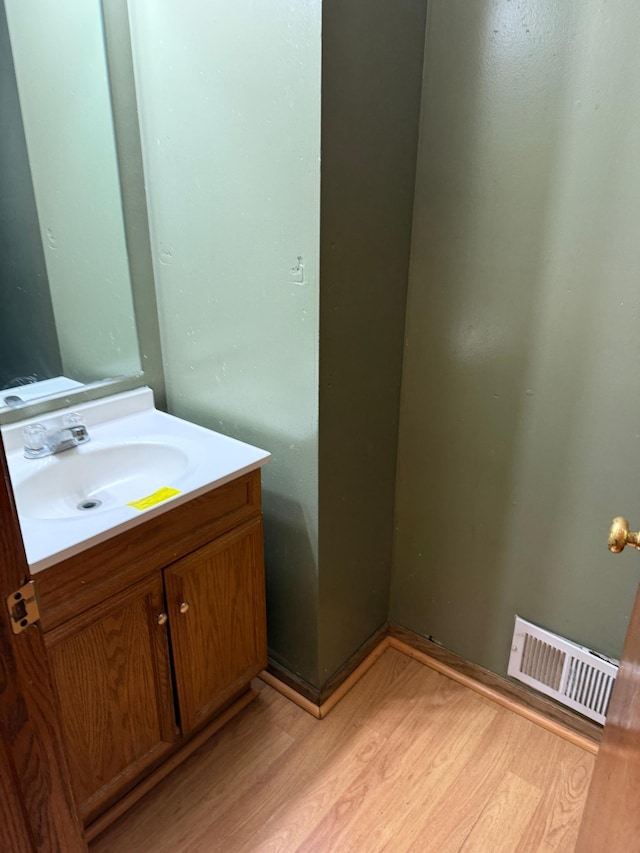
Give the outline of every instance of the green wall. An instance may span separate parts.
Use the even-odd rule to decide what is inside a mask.
[[[630,0],[620,0],[614,17],[603,0],[580,3],[431,0],[425,28],[425,2],[378,0],[256,6],[248,1],[218,10],[202,0],[189,0],[188,8],[142,0],[132,6],[132,28],[169,411],[265,447],[274,455],[263,476],[271,659],[318,688],[389,618],[497,672],[504,672],[515,613],[608,654],[619,653],[638,576],[632,555],[611,563],[605,547],[608,519],[639,504],[633,461],[640,443],[640,402],[634,392],[637,291],[634,278],[640,253],[633,226],[639,188],[640,112],[635,107],[637,16]]]
[[[132,38],[168,409],[171,413],[270,450],[273,460],[262,470],[270,653],[273,659],[313,685],[318,680],[318,376],[321,8],[319,0],[293,5],[282,0],[261,4],[243,0],[230,4],[213,4],[205,0],[175,3],[141,0],[130,6]],[[302,257],[303,274],[294,270]]]
[[[424,37],[425,0],[358,0],[256,5],[248,0],[223,7],[198,0],[179,6],[143,0],[131,5],[131,24],[168,406],[170,412],[269,449],[273,456],[263,475],[270,658],[314,687],[320,687],[387,618],[399,393]]]
[[[319,622],[319,679],[322,683],[387,620],[393,525],[393,508],[400,383],[423,54],[426,4],[423,0],[323,0],[322,149],[320,283],[319,557],[320,573]]]
[[[636,227],[640,182],[640,108],[638,100],[640,17],[632,0],[608,4],[601,0],[580,3],[430,0],[425,62],[401,410],[391,619],[499,673],[505,671],[515,613],[605,653],[619,655],[638,577],[637,558],[608,556],[605,538],[611,516],[640,510],[636,459],[640,446],[640,399],[636,391],[639,246]]]

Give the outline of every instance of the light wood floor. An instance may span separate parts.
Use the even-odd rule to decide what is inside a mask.
[[[478,851],[482,853],[545,851],[572,852],[594,759],[590,755],[390,648],[326,718],[319,722],[264,684],[257,699],[128,813],[92,843],[90,853],[253,853],[257,851],[320,853],[342,853]]]

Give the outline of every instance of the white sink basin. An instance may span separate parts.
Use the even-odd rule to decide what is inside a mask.
[[[75,517],[89,512],[98,513],[118,508],[154,493],[186,472],[189,466],[189,455],[183,450],[165,443],[137,441],[120,445],[102,446],[94,442],[36,462],[38,469],[24,477],[16,486],[16,498],[23,516],[42,519],[54,519]]]
[[[23,451],[22,426],[40,420],[48,427],[50,417],[60,418],[61,412],[1,427],[30,572],[35,573],[167,510],[263,465],[270,459],[268,452],[156,410],[151,390],[143,388],[77,406],[73,410],[82,413],[90,436],[89,443],[40,459],[25,459]]]

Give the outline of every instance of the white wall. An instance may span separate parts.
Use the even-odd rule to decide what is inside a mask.
[[[139,371],[140,365],[122,218],[119,184],[103,40],[101,10],[99,0],[68,0],[52,3],[47,0],[5,0],[20,100],[49,282],[64,373],[83,382]]]
[[[253,2],[130,0],[129,6],[168,403],[171,412],[267,448],[274,456],[264,473],[269,599],[272,614],[270,644],[276,658],[280,647],[307,649],[285,664],[314,682],[315,655],[307,650],[316,643],[317,573],[318,286],[320,111],[320,0]],[[291,271],[303,257],[303,280]]]

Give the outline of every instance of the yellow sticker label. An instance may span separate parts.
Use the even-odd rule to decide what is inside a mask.
[[[152,494],[133,502],[129,502],[127,505],[141,511],[156,505],[172,497],[180,494],[180,491],[176,489],[168,487],[163,487]]]

